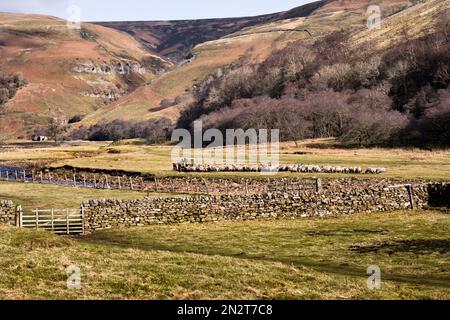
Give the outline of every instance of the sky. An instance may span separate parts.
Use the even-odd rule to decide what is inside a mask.
[[[284,11],[313,1],[311,0],[199,0],[104,0],[0,0],[0,12],[36,13],[55,16],[70,20],[74,14],[73,5],[77,6],[80,10],[81,21],[125,21],[148,20],[171,20],[251,16]]]

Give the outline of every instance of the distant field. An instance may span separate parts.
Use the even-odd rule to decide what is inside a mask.
[[[53,208],[57,209],[72,208],[79,208],[83,201],[94,199],[138,199],[148,195],[144,192],[125,190],[113,190],[97,189],[79,188],[51,185],[44,185],[27,183],[5,182],[0,181],[0,199],[12,200],[16,205],[20,205],[26,209],[46,209]],[[151,193],[150,196],[164,196],[164,194]]]
[[[450,180],[450,150],[442,151],[428,151],[416,149],[349,149],[330,147],[334,140],[326,139],[304,141],[297,146],[292,142],[282,143],[280,153],[280,163],[294,163],[370,167],[384,167],[388,170],[386,174],[375,176],[379,178],[413,179]],[[27,161],[38,162],[51,162],[52,166],[70,165],[76,167],[118,169],[151,173],[161,176],[181,175],[172,171],[171,146],[150,146],[126,144],[91,143],[87,145],[32,149],[11,149],[0,152],[0,161],[19,162]],[[209,173],[205,174],[189,174],[207,177],[262,177],[258,174],[252,173]],[[294,177],[309,177],[313,176],[330,177],[348,177],[353,175],[330,174],[281,173],[275,177],[289,176]],[[354,175],[362,178],[370,176],[362,175]]]
[[[450,215],[437,212],[415,212],[409,211],[368,215],[362,214],[347,217],[249,222],[226,222],[214,224],[186,224],[100,231],[89,236],[78,238],[57,237],[48,233],[0,226],[0,299],[303,299],[450,299]],[[69,264],[81,267],[81,290],[67,290],[66,285],[67,275],[65,269]],[[381,290],[369,290],[366,285],[367,277],[366,270],[372,264],[381,268]]]

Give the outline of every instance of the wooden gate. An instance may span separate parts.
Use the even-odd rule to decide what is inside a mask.
[[[84,226],[83,221],[84,213],[82,208],[80,209],[50,209],[44,210],[42,209],[26,210],[19,209],[19,227],[24,228],[43,229],[57,234],[74,235],[79,235],[84,233]]]

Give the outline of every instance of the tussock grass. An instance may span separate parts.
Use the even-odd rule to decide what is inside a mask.
[[[450,299],[450,215],[436,212],[405,211],[372,215],[361,214],[339,218],[245,222],[225,222],[214,224],[184,224],[101,231],[85,237],[73,238],[58,237],[44,232],[0,227],[0,298],[7,299],[264,299]],[[73,264],[81,267],[82,285],[80,291],[67,289],[65,268]],[[377,265],[381,268],[382,286],[380,290],[369,290],[366,285],[368,265]]]

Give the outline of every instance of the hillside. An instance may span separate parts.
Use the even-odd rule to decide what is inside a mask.
[[[334,13],[341,11],[350,11],[354,13],[363,13],[369,4],[377,4],[382,6],[385,15],[389,15],[393,12],[400,10],[411,2],[404,0],[378,0],[373,1],[361,0],[320,0],[294,8],[288,11],[252,17],[190,20],[160,21],[133,21],[99,22],[97,24],[127,32],[142,44],[148,51],[153,52],[177,61],[183,60],[195,46],[207,42],[216,40],[248,28],[276,23],[280,21],[306,17],[316,14]]]
[[[100,26],[91,24],[82,24],[81,30],[68,28],[65,21],[57,18],[38,15],[9,14],[0,13],[0,25],[2,32],[0,36],[0,47],[1,69],[4,74],[19,75],[26,81],[27,85],[16,92],[16,94],[0,108],[0,118],[2,129],[11,133],[31,134],[34,128],[45,125],[50,118],[57,118],[65,121],[75,115],[84,115],[94,111],[103,105],[131,92],[154,77],[165,69],[171,67],[171,62],[156,55],[150,54],[142,48],[140,44],[127,34]]]
[[[190,95],[185,93],[191,91],[193,85],[224,67],[243,58],[255,62],[263,61],[273,51],[285,47],[288,43],[298,40],[302,40],[311,43],[316,39],[335,31],[342,29],[358,31],[365,28],[366,18],[364,14],[368,3],[379,4],[387,15],[402,9],[409,5],[408,1],[401,0],[389,1],[384,0],[372,1],[351,0],[343,1],[323,1],[311,8],[311,4],[297,8],[287,12],[276,15],[277,19],[271,16],[273,21],[245,28],[220,39],[199,44],[192,49],[193,59],[181,62],[178,67],[165,74],[128,96],[123,98],[88,116],[82,123],[87,126],[103,121],[112,121],[117,119],[132,120],[143,120],[164,117],[174,120],[178,119],[180,113],[191,101]],[[160,102],[164,99],[174,101],[178,96],[183,96],[179,103],[174,102],[168,106],[160,106]],[[335,7],[336,11],[332,11],[334,2],[341,5]],[[307,29],[312,36],[305,32],[294,31]],[[281,19],[281,17],[291,17],[295,18]],[[289,32],[277,30],[294,30]],[[309,16],[301,16],[307,12]]]
[[[36,15],[0,14],[0,25],[4,31],[0,36],[0,56],[3,62],[0,68],[7,77],[21,76],[27,85],[12,89],[15,93],[0,109],[0,124],[12,137],[29,136],[37,128],[44,128],[50,118],[68,119],[78,114],[84,118],[73,127],[86,126],[116,120],[141,120],[168,118],[174,123],[179,119],[180,115],[193,101],[196,86],[206,78],[222,73],[230,64],[261,63],[273,53],[300,39],[307,47],[326,35],[343,29],[351,35],[350,46],[376,46],[379,51],[396,44],[396,36],[403,34],[407,26],[412,38],[425,33],[433,18],[433,10],[421,11],[421,1],[431,8],[447,5],[449,1],[367,0],[327,0],[313,3],[284,12],[255,17],[182,21],[146,22],[118,22],[91,24],[82,24],[81,31],[67,29],[65,21],[56,18]],[[384,19],[382,30],[367,31],[365,11],[370,3],[380,5]]]
[[[327,4],[331,0],[321,0],[284,12],[251,17],[214,19],[186,20],[166,21],[100,22],[97,24],[127,32],[134,37],[148,50],[178,61],[183,59],[189,52],[195,46],[202,43],[215,40],[236,32],[245,28],[281,20],[308,16],[316,10]]]
[[[280,128],[281,140],[294,141],[305,139],[337,137],[341,142],[351,146],[400,145],[427,147],[449,147],[450,117],[450,1],[429,0],[419,2],[384,18],[380,29],[369,30],[355,25],[310,41],[298,41],[288,44],[284,49],[273,52],[261,63],[248,62],[229,67],[222,73],[206,79],[194,88],[194,102],[182,112],[177,124],[178,128],[191,129],[195,120],[203,120],[203,129],[214,128],[222,130],[233,128],[251,129]],[[335,22],[339,12],[334,12]],[[252,36],[243,31],[242,36]],[[316,35],[318,30],[309,28]],[[340,20],[349,23],[351,19]]]

